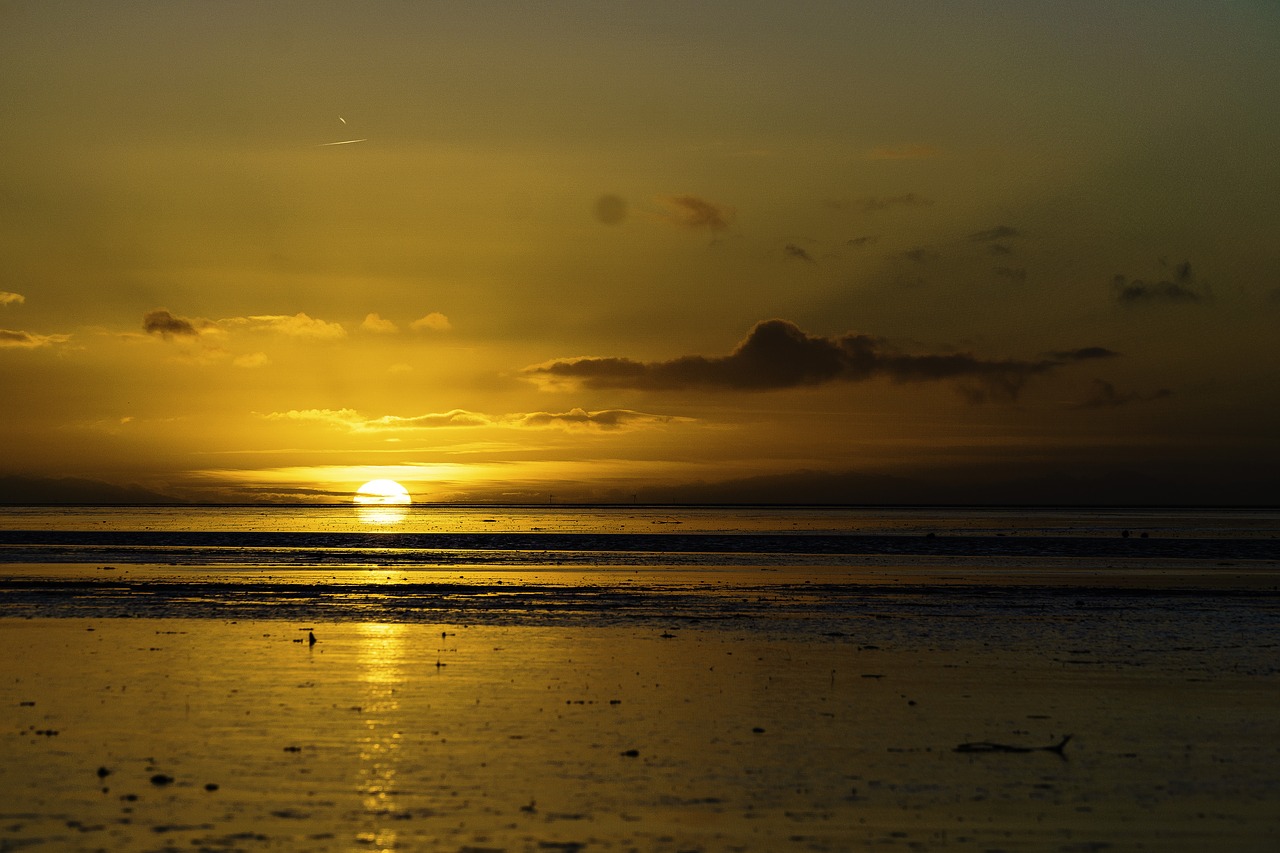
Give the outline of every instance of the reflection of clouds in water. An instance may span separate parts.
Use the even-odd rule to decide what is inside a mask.
[[[357,835],[363,844],[373,845],[377,849],[394,849],[397,841],[395,829],[382,825],[384,821],[393,820],[399,808],[396,798],[396,785],[401,737],[397,723],[400,704],[395,692],[404,682],[404,626],[395,624],[367,624],[359,626],[359,659],[361,667],[361,730],[358,736],[360,763],[357,784],[367,823]]]
[[[404,522],[408,514],[408,506],[401,504],[365,504],[356,506],[356,514],[362,524],[369,525],[394,526]]]

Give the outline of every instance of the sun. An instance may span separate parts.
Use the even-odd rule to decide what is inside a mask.
[[[353,498],[355,504],[368,505],[406,505],[412,503],[412,499],[408,491],[399,483],[393,480],[385,479],[378,479],[367,482],[358,489]]]

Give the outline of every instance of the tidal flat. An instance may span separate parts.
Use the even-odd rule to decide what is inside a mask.
[[[1138,654],[1117,648],[1004,650],[982,644],[877,647],[852,637],[769,639],[729,630],[250,622],[180,619],[4,619],[0,706],[7,709],[0,774],[0,849],[117,850],[840,850],[866,847],[1004,849],[1266,849],[1280,827],[1278,677],[1245,648]],[[961,744],[986,742],[1036,748],[1069,735],[1064,752],[957,752]]]
[[[606,511],[412,515],[373,529],[334,510],[272,514],[251,510],[105,512],[9,513],[0,540],[0,850],[138,851],[971,850],[1269,850],[1280,831],[1280,589],[1275,513],[1054,513],[803,511]],[[472,532],[493,516],[499,537]],[[683,525],[681,538],[647,531]]]

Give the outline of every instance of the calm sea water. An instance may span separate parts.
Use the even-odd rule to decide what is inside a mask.
[[[1152,617],[1174,624],[1196,619],[1274,631],[1280,605],[1280,514],[1273,510],[1100,510],[649,507],[466,507],[418,505],[406,508],[308,507],[11,507],[0,511],[0,616],[129,616],[505,624],[701,624],[839,636],[856,629],[883,642],[905,634],[953,636],[1017,624],[1065,630],[1105,615],[1122,628]],[[1142,619],[1123,615],[1140,602]]]
[[[170,531],[340,533],[471,533],[490,532],[621,533],[640,534],[678,530],[689,533],[806,533],[928,535],[968,534],[1045,536],[1118,536],[1125,530],[1154,537],[1280,538],[1280,509],[1044,508],[713,507],[627,506],[466,506],[418,504],[406,507],[375,507],[346,505],[302,506],[0,507],[0,531]]]

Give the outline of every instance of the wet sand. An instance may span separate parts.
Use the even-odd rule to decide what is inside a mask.
[[[943,636],[859,629],[896,620],[886,612],[841,632],[764,634],[732,627],[544,625],[537,626],[120,618],[0,618],[0,702],[6,724],[0,739],[0,850],[654,850],[1041,849],[1265,850],[1280,832],[1280,646],[1277,636],[1167,630],[1150,622],[1139,637],[1117,630],[1091,631],[1086,620],[1052,631],[1054,616],[1002,612],[1000,617],[1027,623],[1004,641],[999,630],[955,630]],[[955,752],[962,743],[1046,746],[1072,733],[1062,758],[1050,752]],[[964,609],[934,613],[935,620],[973,621]],[[1124,623],[1126,615],[1098,610],[1098,620]]]

